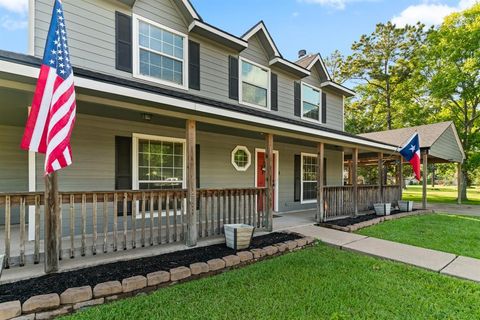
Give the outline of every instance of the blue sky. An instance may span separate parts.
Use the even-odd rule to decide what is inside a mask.
[[[413,23],[418,20],[430,25],[440,23],[445,15],[471,6],[476,0],[191,0],[195,7],[205,21],[236,35],[241,35],[249,28],[260,20],[264,20],[271,34],[284,57],[294,60],[299,49],[305,49],[309,52],[319,52],[325,56],[337,49],[348,55],[351,44],[363,34],[372,32],[376,23],[392,20],[398,24]],[[27,52],[28,18],[28,0],[0,0],[0,49],[21,52]]]

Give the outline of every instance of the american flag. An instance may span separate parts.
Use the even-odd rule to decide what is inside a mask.
[[[30,112],[21,145],[23,149],[46,154],[45,159],[45,171],[46,175],[70,165],[72,161],[70,142],[71,133],[75,122],[76,106],[73,73],[70,61],[68,44],[62,4],[60,0],[55,0],[50,26],[45,47],[44,55]]]

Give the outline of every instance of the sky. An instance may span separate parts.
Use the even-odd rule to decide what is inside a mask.
[[[414,23],[419,20],[427,25],[439,25],[446,15],[469,7],[479,0],[191,0],[196,9],[205,21],[233,34],[240,36],[258,21],[263,20],[283,56],[290,60],[295,60],[300,49],[304,49],[311,53],[319,52],[326,57],[337,48],[344,54],[348,54],[352,43],[359,39],[361,35],[371,33],[377,23],[391,21],[400,26]],[[0,0],[0,49],[25,53],[28,47],[28,0]]]

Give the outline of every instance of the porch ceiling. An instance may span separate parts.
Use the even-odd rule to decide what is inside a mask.
[[[79,111],[82,112],[80,102],[85,102],[109,106],[119,109],[127,109],[142,113],[151,113],[157,116],[184,119],[193,119],[202,122],[227,127],[231,133],[233,128],[260,133],[270,133],[277,137],[281,136],[302,141],[309,141],[308,144],[322,141],[326,144],[343,148],[357,147],[364,151],[391,151],[391,146],[355,136],[336,130],[316,126],[297,120],[284,118],[275,113],[270,113],[216,101],[206,98],[196,97],[189,100],[192,95],[179,92],[173,92],[163,88],[159,88],[125,79],[121,79],[77,68],[77,88],[77,102],[79,106]],[[14,59],[16,64],[9,62],[3,62],[3,67],[0,71],[0,87],[12,88],[27,91],[32,96],[35,80],[34,76],[38,71],[32,64],[33,57],[10,53],[6,59]],[[21,104],[28,106],[32,98]],[[5,70],[12,70],[11,74],[3,71]]]

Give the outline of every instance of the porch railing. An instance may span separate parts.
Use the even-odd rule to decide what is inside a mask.
[[[59,195],[61,206],[58,235],[60,259],[99,254],[184,241],[186,226],[186,190],[153,190],[133,191],[122,191],[92,192],[61,192]],[[5,259],[5,267],[20,266],[30,263],[39,263],[44,257],[43,243],[44,237],[44,193],[37,192],[27,193],[0,193],[0,215],[4,215],[4,224],[0,228],[0,247],[4,247]],[[265,188],[247,188],[245,189],[198,189],[197,193],[198,237],[205,238],[223,234],[223,223],[247,223],[259,228],[265,227],[265,218],[262,203],[265,203]],[[29,241],[27,230],[27,216],[34,216],[34,238]],[[28,210],[30,206],[33,210],[33,214]]]
[[[353,186],[328,186],[324,188],[325,219],[330,219],[343,216],[349,216],[355,214],[354,201],[354,190]],[[373,204],[383,201],[392,203],[393,205],[397,205],[397,201],[401,199],[401,190],[399,185],[392,185],[382,186],[382,195],[379,191],[380,186],[360,185],[358,187],[358,193],[357,204],[359,212],[364,212],[373,209]]]

